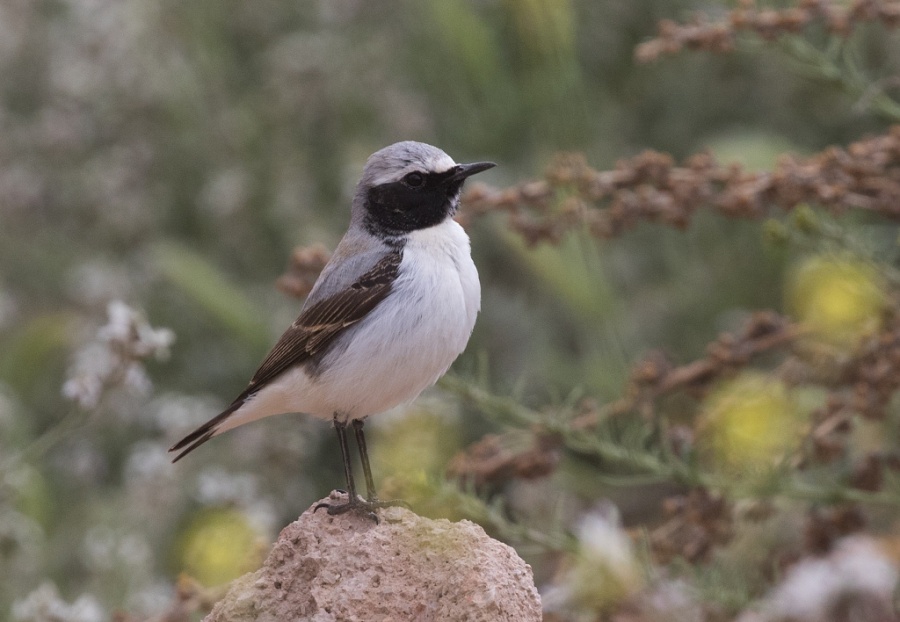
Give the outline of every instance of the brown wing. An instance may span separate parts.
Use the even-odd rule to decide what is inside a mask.
[[[238,400],[247,396],[291,366],[303,362],[324,351],[342,331],[360,321],[387,297],[397,276],[402,256],[402,250],[396,250],[387,255],[348,288],[305,309],[288,330],[284,333],[255,373],[249,385]]]
[[[396,250],[387,255],[348,288],[305,309],[298,318],[279,340],[254,375],[249,385],[232,403],[227,409],[193,431],[171,447],[169,451],[181,451],[172,462],[176,462],[211,438],[219,425],[241,406],[247,398],[290,366],[309,360],[315,355],[324,351],[342,331],[361,320],[388,296],[397,277],[402,256],[402,250]]]

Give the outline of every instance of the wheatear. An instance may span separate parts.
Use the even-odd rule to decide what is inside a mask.
[[[349,496],[348,503],[323,504],[333,516],[354,509],[370,512],[391,502],[377,500],[362,428],[366,418],[412,400],[441,377],[466,346],[480,308],[480,285],[466,233],[452,218],[458,208],[462,185],[469,176],[496,166],[489,162],[457,165],[444,151],[423,143],[408,141],[393,144],[369,156],[353,199],[350,226],[311,291],[299,315],[269,353],[246,388],[227,409],[183,438],[169,450],[179,452],[175,461],[222,432],[270,415],[299,412],[332,421],[340,442]],[[356,495],[346,432],[347,425],[353,425],[366,482],[367,500]]]

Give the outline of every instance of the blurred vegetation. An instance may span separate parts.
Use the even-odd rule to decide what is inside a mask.
[[[842,33],[814,21],[798,31],[735,34],[733,51],[686,52],[639,64],[634,49],[655,35],[660,18],[686,23],[696,9],[728,24],[727,11],[748,3],[653,0],[602,3],[590,0],[261,1],[9,0],[0,7],[0,373],[0,620],[96,620],[121,610],[138,620],[161,614],[179,597],[202,611],[205,589],[179,572],[212,587],[252,568],[280,528],[343,481],[339,454],[329,427],[302,416],[277,417],[219,437],[174,467],[164,451],[175,439],[228,405],[300,305],[274,287],[297,245],[335,244],[347,225],[350,197],[366,156],[386,144],[409,138],[438,145],[458,161],[489,159],[501,164],[484,178],[497,189],[540,178],[558,152],[579,152],[599,171],[651,148],[680,160],[705,150],[748,171],[770,171],[783,153],[804,156],[888,132],[895,115],[900,46],[894,22],[875,11]],[[699,211],[682,230],[646,221],[608,240],[574,230],[552,244],[529,245],[500,213],[472,219],[469,228],[483,286],[483,307],[472,341],[448,378],[407,410],[374,419],[371,451],[382,493],[406,496],[422,514],[475,519],[516,546],[533,567],[551,619],[722,620],[790,598],[785,575],[844,551],[844,535],[868,538],[853,554],[897,572],[900,420],[890,381],[866,384],[869,373],[900,368],[877,344],[893,338],[897,307],[897,217],[882,213],[828,213],[814,205],[745,220]],[[167,360],[151,344],[110,367],[116,300],[142,312],[130,318],[151,342],[155,326],[174,332]],[[741,332],[760,309],[775,309],[786,322],[765,325],[785,339],[772,348]],[[74,377],[100,382],[100,401],[84,410],[62,393]],[[693,362],[712,370],[709,383],[652,384]],[[899,185],[900,149],[881,171],[885,193]],[[756,349],[745,359],[717,357],[715,349],[737,342]],[[516,457],[512,467],[478,474],[487,457]],[[859,384],[881,391],[872,406],[852,401]],[[813,6],[773,1],[773,10]],[[835,11],[864,5],[834,2]]]

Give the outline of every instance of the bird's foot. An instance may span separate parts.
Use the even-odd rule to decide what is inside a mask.
[[[332,516],[342,515],[349,512],[353,512],[362,514],[373,520],[376,524],[381,521],[375,511],[382,508],[401,506],[410,509],[409,504],[402,500],[397,499],[393,500],[381,500],[376,497],[369,499],[365,499],[357,495],[355,498],[348,498],[347,502],[339,503],[323,502],[316,505],[313,511],[317,511],[322,508],[325,508],[328,514]],[[334,491],[339,492],[346,494],[344,491]],[[332,494],[333,498],[337,495]]]

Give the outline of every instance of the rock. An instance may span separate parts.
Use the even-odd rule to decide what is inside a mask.
[[[326,511],[313,512],[315,504],[281,532],[262,568],[235,580],[226,595],[204,620],[208,622],[287,621],[403,621],[407,620],[452,621],[538,621],[542,618],[540,598],[534,584],[531,568],[510,547],[488,537],[481,527],[467,520],[456,523],[423,518],[401,507],[379,510],[380,523],[354,513],[330,517]],[[326,502],[342,499],[336,492]]]

